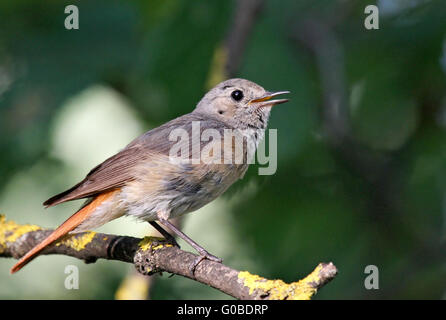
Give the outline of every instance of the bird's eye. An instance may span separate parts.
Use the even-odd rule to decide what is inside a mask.
[[[236,101],[238,101],[242,100],[244,96],[242,91],[238,90],[236,90],[231,93],[231,97]]]

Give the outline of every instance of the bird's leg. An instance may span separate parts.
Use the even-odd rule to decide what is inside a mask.
[[[196,258],[190,268],[190,272],[191,271],[193,275],[198,264],[205,259],[221,263],[222,259],[215,256],[211,254],[185,234],[174,225],[167,220],[165,219],[161,219],[160,217],[159,221],[162,225],[168,228],[179,237],[181,238],[194,248],[200,255],[200,256]]]
[[[179,248],[181,248],[180,247],[175,238],[170,233],[165,230],[154,221],[149,221],[150,224],[160,233],[161,233],[164,238],[169,242],[170,242]]]

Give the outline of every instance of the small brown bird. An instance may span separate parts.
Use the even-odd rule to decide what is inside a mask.
[[[242,178],[247,169],[253,154],[264,134],[272,106],[289,100],[271,98],[289,91],[269,92],[255,83],[242,79],[230,79],[219,84],[206,94],[191,113],[181,116],[145,133],[134,140],[121,151],[91,170],[81,182],[44,202],[46,207],[77,199],[88,198],[84,205],[49,236],[20,259],[11,269],[11,273],[17,272],[40,253],[44,248],[69,233],[76,233],[96,228],[123,215],[132,216],[148,222],[165,237],[176,243],[171,235],[155,222],[156,221],[190,244],[200,254],[191,267],[192,272],[203,258],[221,262],[219,258],[212,255],[173,225],[169,219],[197,210],[222,194],[236,181]],[[240,146],[238,138],[242,141],[242,161],[233,160]],[[233,134],[228,140],[228,132]]]

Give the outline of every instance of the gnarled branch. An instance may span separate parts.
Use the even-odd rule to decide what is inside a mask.
[[[182,250],[161,238],[153,237],[138,238],[105,234],[93,232],[84,232],[79,234],[69,235],[43,250],[42,255],[53,254],[62,254],[81,259],[88,263],[92,263],[99,259],[117,260],[134,264],[136,268],[141,274],[148,275],[163,271],[183,276],[204,283],[238,299],[273,300],[309,299],[323,286],[335,277],[337,273],[336,267],[331,263],[318,265],[315,270],[302,280],[288,284],[280,280],[269,280],[245,271],[238,271],[222,264],[207,260],[202,261],[197,267],[194,274],[190,272],[190,267],[197,255]],[[12,221],[7,221],[5,217],[0,215],[0,257],[8,257],[19,258],[29,250],[48,236],[53,230],[45,230],[35,225],[20,225]]]

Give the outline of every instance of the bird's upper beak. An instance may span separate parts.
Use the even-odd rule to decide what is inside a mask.
[[[250,101],[249,100],[249,104],[256,103],[262,103],[258,106],[263,107],[268,106],[272,106],[278,104],[284,103],[289,101],[289,99],[275,99],[271,100],[272,98],[277,96],[280,95],[290,93],[289,91],[280,91],[278,92],[268,92],[263,96],[259,98],[254,99]]]

